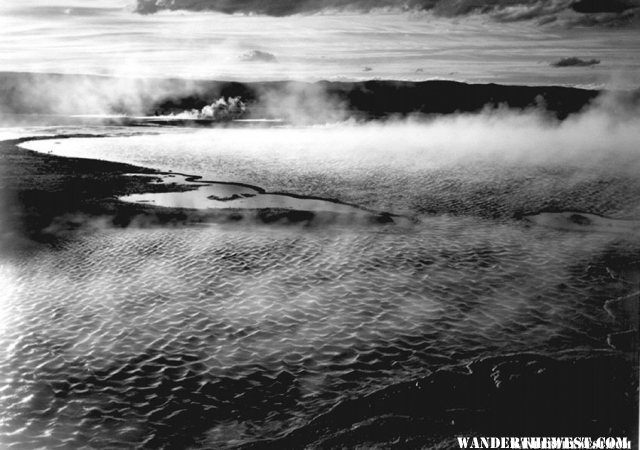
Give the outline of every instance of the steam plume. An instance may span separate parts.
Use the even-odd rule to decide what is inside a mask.
[[[246,104],[242,101],[240,97],[235,97],[227,98],[221,97],[210,104],[205,106],[201,110],[194,109],[177,114],[173,117],[180,118],[203,120],[217,120],[221,121],[239,119],[245,114],[246,108]]]

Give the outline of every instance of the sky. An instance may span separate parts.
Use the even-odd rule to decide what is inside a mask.
[[[289,79],[306,81],[327,80],[395,79],[410,80],[445,79],[513,84],[557,84],[589,87],[640,86],[640,0],[404,0],[270,0],[0,0],[0,71],[75,73],[143,77],[175,77],[253,81]],[[565,58],[565,65],[552,66]]]

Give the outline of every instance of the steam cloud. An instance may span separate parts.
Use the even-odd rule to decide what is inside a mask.
[[[246,110],[246,104],[238,97],[225,98],[221,97],[210,104],[205,106],[201,110],[194,109],[170,116],[173,117],[183,119],[210,120],[222,121],[238,119],[244,115]]]
[[[49,141],[35,141],[25,144],[27,148],[73,157],[86,157],[89,146],[93,158],[112,160],[177,172],[202,175],[207,179],[220,179],[220,172],[202,172],[216,164],[224,165],[224,180],[257,185],[269,192],[286,192],[324,198],[333,198],[379,211],[406,214],[429,210],[432,204],[455,208],[468,208],[467,212],[483,214],[488,204],[504,215],[519,210],[537,211],[546,208],[549,195],[576,210],[601,213],[598,208],[624,208],[621,217],[640,218],[637,176],[640,166],[640,128],[636,125],[640,119],[638,101],[621,94],[608,93],[602,96],[591,107],[562,121],[552,118],[538,108],[519,110],[501,108],[426,118],[421,116],[364,122],[349,120],[311,126],[205,129],[194,131],[185,144],[185,133],[164,133],[160,136],[130,136],[99,139],[74,139],[54,145]],[[296,111],[296,101],[285,101],[291,116],[303,115],[305,111]],[[329,117],[340,114],[332,110],[321,113]],[[314,104],[320,109],[323,100],[321,96]]]
[[[253,0],[236,1],[222,0],[137,0],[137,13],[149,14],[164,10],[215,11],[230,14],[237,13],[282,16],[304,13],[315,13],[330,10],[347,10],[365,12],[380,8],[416,11],[430,11],[437,15],[453,17],[475,14],[487,15],[499,21],[538,20],[541,24],[556,23],[583,26],[620,26],[637,25],[640,21],[640,0],[487,0],[483,1],[471,0],[406,0],[399,2],[392,0],[275,0],[271,1]]]
[[[199,82],[195,80],[157,79],[134,79],[76,75],[20,74],[4,74],[0,79],[0,118],[5,123],[14,124],[22,119],[28,121],[30,115],[83,116],[100,116],[116,118],[123,116],[144,116],[153,115],[180,119],[213,120],[234,120],[254,112],[259,116],[269,116],[297,123],[335,122],[346,118],[347,112],[343,104],[329,97],[321,85],[290,82],[271,89],[269,83],[255,85],[254,98],[248,98],[244,95],[217,93],[210,87],[216,83]],[[217,98],[211,103],[200,107],[202,98]],[[196,99],[195,104],[180,104],[180,99]],[[154,108],[168,102],[169,107]]]
[[[9,116],[17,114],[97,115],[141,115],[146,113],[151,105],[166,98],[201,94],[202,86],[190,80],[116,78],[85,75],[66,75],[23,73],[4,73],[0,78],[0,115],[6,120]]]
[[[640,169],[640,128],[636,126],[640,118],[640,102],[637,95],[610,92],[602,95],[588,108],[561,121],[551,117],[539,108],[516,110],[504,108],[490,108],[474,113],[463,113],[426,118],[419,116],[364,122],[349,120],[303,127],[265,128],[226,128],[223,134],[218,130],[200,130],[192,135],[188,145],[184,145],[184,134],[163,134],[160,142],[158,137],[133,137],[111,138],[114,143],[121,139],[124,145],[115,145],[106,139],[91,140],[92,154],[108,159],[188,173],[208,165],[205,161],[212,156],[210,133],[216,134],[216,157],[229,158],[229,179],[250,182],[269,190],[276,190],[284,187],[265,185],[272,176],[266,176],[253,180],[244,179],[245,172],[260,174],[269,166],[286,177],[300,165],[306,172],[312,168],[325,176],[334,171],[366,171],[378,168],[393,168],[413,171],[445,164],[467,163],[475,158],[497,162],[544,164],[568,163],[602,168],[617,161],[626,161],[615,168],[621,171]],[[132,141],[166,149],[166,155],[148,160],[143,151],[137,158],[125,143]],[[305,104],[300,111],[296,98],[274,98],[272,102],[288,108],[291,116],[302,115],[311,108]],[[312,106],[318,109],[326,107],[331,111],[314,113],[339,117],[335,104],[322,104],[326,100],[320,91]],[[52,147],[48,141],[34,141],[27,146],[45,151],[52,148],[58,152],[65,147],[65,143]],[[81,157],[87,146],[83,144],[72,148],[64,156]],[[238,155],[243,155],[236,174],[234,163]]]
[[[304,85],[292,82],[286,85],[284,89],[272,90],[265,88],[259,92],[259,102],[256,106],[256,113],[267,117],[281,119],[294,124],[331,123],[343,121],[349,117],[350,112],[344,103],[328,95],[324,87],[318,84]]]

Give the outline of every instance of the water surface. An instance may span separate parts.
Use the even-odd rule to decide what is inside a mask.
[[[250,182],[268,191],[311,195],[326,194],[364,206],[408,213],[415,219],[412,226],[330,223],[319,226],[256,225],[243,222],[163,229],[103,229],[78,235],[56,248],[44,248],[1,263],[0,275],[4,291],[0,337],[0,402],[2,443],[20,448],[125,447],[129,446],[223,448],[281,435],[312,420],[343,400],[360,398],[379,389],[486,357],[527,352],[555,357],[570,351],[589,353],[612,351],[606,336],[627,328],[604,309],[605,302],[629,294],[634,288],[623,279],[640,252],[636,222],[598,218],[580,213],[525,216],[525,208],[557,204],[621,217],[636,209],[637,182],[592,168],[545,164],[497,165],[431,162],[411,169],[391,161],[384,171],[376,158],[345,159],[291,156],[288,149],[281,154],[231,151],[200,143],[189,154],[165,148],[173,139],[124,137],[40,142],[26,145],[51,151],[153,164],[191,173],[224,174],[223,181]]]

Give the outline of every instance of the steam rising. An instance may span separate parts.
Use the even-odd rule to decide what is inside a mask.
[[[3,74],[0,85],[0,117],[15,114],[110,115],[116,114],[137,115],[145,114],[152,105],[162,99],[190,95],[198,95],[202,87],[190,80],[124,78],[95,76],[17,73],[18,74]]]
[[[256,106],[257,112],[271,118],[281,119],[293,124],[312,124],[333,123],[342,121],[349,117],[350,112],[343,103],[329,96],[323,86],[318,84],[304,85],[297,83],[289,83],[284,90],[278,90],[262,89],[259,95],[260,101]]]
[[[294,126],[287,128],[253,130],[241,129],[213,130],[217,137],[216,153],[233,155],[246,154],[249,162],[259,168],[266,162],[271,165],[281,164],[283,174],[298,166],[330,174],[336,170],[361,170],[366,167],[389,166],[410,170],[442,163],[465,162],[477,157],[485,160],[540,163],[572,162],[580,164],[597,161],[612,163],[611,155],[633,162],[629,165],[620,164],[619,171],[637,167],[640,113],[638,93],[610,93],[602,95],[593,105],[561,122],[553,118],[540,106],[522,110],[488,108],[481,112],[430,117],[413,116],[366,123],[337,98],[329,95],[323,83],[305,84],[293,83],[260,84],[253,100],[238,96],[222,96],[200,108],[183,110],[174,108],[174,117],[180,119],[231,120],[243,117],[283,119]],[[17,89],[3,96],[9,100],[0,106],[35,113],[42,112],[64,114],[118,113],[143,114],[153,105],[164,99],[181,98],[190,95],[197,99],[203,97],[203,85],[194,82],[174,80],[141,80],[94,77],[39,77],[36,82],[24,75]],[[188,146],[181,144],[177,153],[170,134],[161,138],[168,144],[168,153],[147,158],[143,155],[121,154],[117,145],[109,145],[109,151],[99,156],[104,139],[91,143],[94,156],[190,173],[206,175],[207,158],[211,153],[208,138],[201,144],[198,138],[209,131],[195,133]],[[240,172],[229,181],[246,181],[270,189],[284,186],[263,186],[263,179],[245,180]],[[393,97],[379,100],[393,102]],[[46,142],[31,145],[46,146]],[[65,146],[54,147],[56,152]]]
[[[615,213],[627,217],[640,216],[640,204],[634,182],[635,175],[640,169],[640,110],[637,103],[620,94],[603,96],[587,110],[561,122],[537,108],[520,111],[498,108],[471,114],[459,114],[429,118],[418,116],[380,121],[359,122],[353,119],[335,121],[320,125],[297,125],[273,128],[224,128],[197,130],[185,137],[184,132],[173,133],[168,130],[160,136],[142,136],[64,140],[54,145],[50,140],[26,143],[26,148],[68,156],[106,159],[203,176],[207,179],[252,184],[270,192],[281,192],[335,199],[380,211],[413,215],[417,208],[428,209],[430,200],[442,203],[465,202],[465,210],[481,213],[491,201],[508,218],[519,208],[533,211],[544,208],[550,198],[556,198],[564,206],[572,195],[574,209],[601,214]],[[309,114],[308,104],[301,109],[294,99],[273,99],[271,106],[289,109],[290,117]],[[338,118],[345,113],[329,103],[325,112],[321,110],[325,99],[320,95],[315,104],[314,118],[321,114]]]
[[[242,101],[240,97],[233,97],[227,98],[221,97],[210,104],[205,106],[201,110],[194,109],[177,114],[171,117],[183,119],[210,120],[221,121],[239,119],[245,114],[246,108],[246,104]]]

